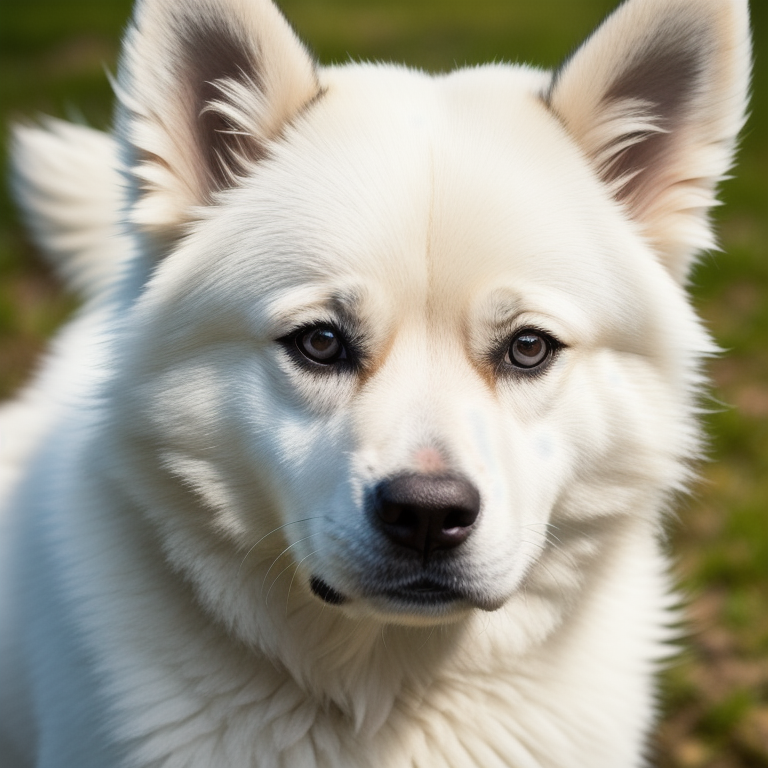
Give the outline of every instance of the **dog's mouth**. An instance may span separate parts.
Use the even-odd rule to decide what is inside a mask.
[[[406,584],[382,590],[381,595],[396,601],[418,606],[429,606],[440,605],[466,599],[465,595],[455,588],[428,578],[424,578]]]
[[[372,592],[368,597],[375,598],[383,598],[398,603],[404,607],[425,608],[444,606],[451,603],[468,600],[468,596],[454,587],[429,578],[422,578],[417,580],[393,586],[385,586],[378,590]],[[318,598],[331,605],[341,605],[349,599],[340,593],[317,576],[313,576],[310,581],[311,590]]]

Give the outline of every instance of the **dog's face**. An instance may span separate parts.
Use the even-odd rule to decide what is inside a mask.
[[[696,448],[691,415],[698,356],[709,347],[675,274],[691,254],[672,237],[652,248],[656,230],[674,230],[673,213],[688,217],[677,229],[702,225],[688,210],[654,212],[648,196],[664,197],[640,171],[622,177],[597,165],[568,122],[569,94],[560,95],[548,74],[520,68],[486,67],[437,78],[393,67],[360,66],[315,72],[298,111],[244,160],[244,146],[219,148],[237,156],[231,184],[209,173],[213,201],[167,251],[134,310],[124,358],[132,383],[120,385],[120,426],[147,481],[144,492],[173,559],[205,589],[221,596],[225,562],[261,604],[275,591],[288,601],[291,590],[350,614],[412,624],[452,620],[473,609],[494,610],[520,595],[545,607],[552,622],[602,553],[616,520],[647,515],[651,525],[662,499],[685,482],[685,461]],[[138,160],[150,167],[155,157],[134,138]],[[624,85],[643,86],[642,74],[632,71]],[[239,116],[218,105],[230,128]],[[610,77],[603,64],[592,80]],[[601,149],[619,144],[612,134]]]

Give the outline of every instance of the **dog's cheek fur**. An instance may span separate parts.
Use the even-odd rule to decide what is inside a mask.
[[[603,352],[592,354],[573,352],[582,359],[563,361],[564,372],[552,372],[553,384],[547,398],[538,398],[544,405],[533,424],[507,416],[502,408],[494,425],[507,449],[496,453],[510,462],[499,470],[505,479],[507,504],[489,514],[485,552],[505,553],[505,545],[493,539],[502,530],[523,545],[517,556],[527,561],[524,573],[514,573],[509,560],[495,580],[506,587],[508,598],[519,590],[528,597],[527,611],[536,599],[538,611],[547,616],[551,628],[558,624],[623,529],[643,520],[652,527],[659,525],[659,509],[667,506],[675,490],[682,491],[691,477],[687,459],[697,447],[697,432],[688,414],[688,395],[672,390],[654,367],[642,359]],[[518,405],[524,390],[507,395]],[[477,540],[484,539],[482,526]]]
[[[297,488],[314,499],[328,494],[328,483],[343,475],[343,468],[323,472],[325,459],[344,455],[338,434],[344,431],[344,413],[338,406],[348,398],[349,383],[327,384],[333,409],[296,391],[297,372],[283,370],[290,366],[276,344],[266,350],[253,343],[225,340],[196,347],[192,344],[181,357],[162,344],[163,358],[174,362],[166,369],[141,367],[145,360],[133,358],[131,364],[143,383],[114,393],[121,405],[115,414],[127,459],[140,454],[143,471],[186,499],[166,515],[148,501],[158,489],[147,488],[147,510],[161,515],[156,521],[174,527],[174,516],[182,527],[191,527],[225,539],[238,548],[285,523],[291,510],[310,505],[293,494]],[[285,540],[282,534],[264,544],[266,553]],[[312,466],[318,474],[313,483],[306,478],[305,466]],[[325,475],[325,487],[317,480]]]

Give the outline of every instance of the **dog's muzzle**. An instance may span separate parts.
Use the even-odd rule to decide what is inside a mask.
[[[458,580],[448,575],[444,567],[433,567],[438,554],[459,548],[472,533],[480,513],[481,501],[477,488],[465,478],[455,475],[402,474],[379,482],[367,496],[367,510],[372,526],[383,534],[388,550],[383,556],[391,560],[388,577],[377,579],[362,589],[365,595],[419,608],[467,600],[468,596],[457,586]],[[341,605],[349,599],[316,575],[310,578],[311,592],[330,605]]]

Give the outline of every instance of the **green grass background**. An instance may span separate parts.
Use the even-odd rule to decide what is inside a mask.
[[[671,527],[670,546],[677,555],[680,580],[690,600],[691,635],[688,647],[664,678],[663,719],[657,738],[658,765],[668,768],[755,768],[768,765],[768,71],[768,0],[752,0],[757,59],[751,120],[745,130],[735,179],[724,184],[722,198],[727,204],[716,213],[724,252],[706,255],[694,278],[695,302],[726,354],[711,364],[715,412],[709,418],[712,463],[705,464],[694,497],[681,502],[680,518]],[[435,71],[490,60],[526,61],[554,67],[615,4],[613,0],[283,0],[283,9],[323,63],[356,59],[396,60]],[[114,70],[120,34],[131,8],[127,0],[4,0],[0,6],[0,102],[4,124],[43,113],[85,121],[102,128],[109,126],[112,98],[103,69]],[[4,184],[0,196],[0,395],[5,398],[27,379],[49,336],[74,308],[73,298],[64,295],[23,234]],[[1,151],[5,162],[7,132],[3,131]]]

